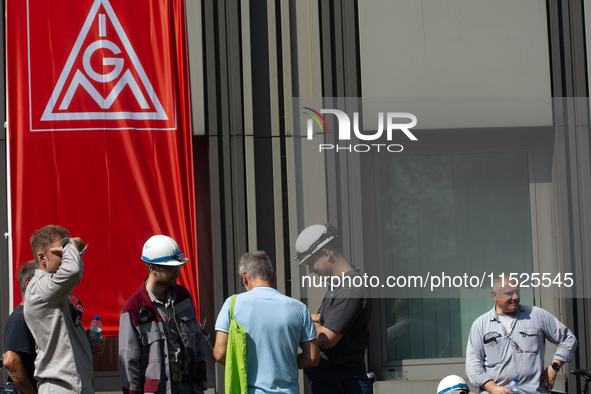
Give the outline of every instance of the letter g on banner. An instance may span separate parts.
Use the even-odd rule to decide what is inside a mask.
[[[108,74],[99,74],[93,70],[90,61],[92,54],[97,50],[103,48],[109,49],[116,55],[120,53],[121,51],[117,45],[110,41],[106,40],[99,40],[89,45],[84,54],[83,59],[83,63],[84,69],[91,78],[97,82],[103,83],[112,81],[118,77],[123,69],[124,59],[120,58],[103,58],[103,65],[105,66],[112,65],[116,67]]]

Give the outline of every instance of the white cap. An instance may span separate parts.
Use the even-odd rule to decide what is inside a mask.
[[[142,252],[142,260],[148,264],[154,264],[168,266],[178,266],[183,264],[188,261],[188,260],[181,251],[177,243],[170,237],[163,235],[156,235],[148,239],[144,245]]]
[[[337,237],[337,231],[329,222],[325,225],[316,224],[308,227],[300,233],[296,241],[295,246],[296,254],[294,258],[298,263],[298,265],[302,264],[307,259],[329,242]]]
[[[455,375],[449,375],[440,381],[437,390],[437,394],[447,394],[445,393],[456,394],[463,393],[468,394],[469,388],[464,379],[459,376]]]

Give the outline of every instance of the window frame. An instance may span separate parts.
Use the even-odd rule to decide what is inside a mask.
[[[407,144],[404,151],[396,154],[405,156],[522,152],[527,152],[529,186],[532,254],[532,272],[554,272],[558,255],[556,209],[554,205],[553,155],[554,149],[555,131],[553,127],[453,130],[416,130],[418,140],[422,142],[419,149]],[[447,374],[465,375],[465,357],[393,360],[388,360],[386,325],[386,308],[383,289],[376,289],[370,327],[370,343],[368,351],[368,363],[369,371],[375,372],[380,380],[384,369],[409,371],[408,380],[427,379],[439,379]],[[379,164],[379,158],[389,153],[376,153],[363,156],[361,162],[361,172],[367,176],[362,176],[362,198],[364,209],[364,235],[356,239],[363,239],[366,269],[384,275],[381,211],[381,200]],[[541,304],[540,289],[534,289],[533,296],[535,306]],[[559,311],[550,304],[549,312],[557,315]]]

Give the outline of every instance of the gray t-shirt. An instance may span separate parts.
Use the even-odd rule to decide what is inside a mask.
[[[514,315],[512,315],[498,314],[499,319],[505,328],[506,332],[509,333],[513,330],[512,329],[511,325],[514,319]]]
[[[362,287],[348,286],[339,287],[333,291],[328,291],[319,309],[320,317],[319,323],[324,327],[343,335],[336,345],[329,349],[321,349],[321,363],[326,362],[336,366],[342,366],[355,367],[364,365],[364,354],[369,342],[369,323],[371,307],[368,289]],[[360,268],[354,268],[343,275],[353,278],[360,275]]]

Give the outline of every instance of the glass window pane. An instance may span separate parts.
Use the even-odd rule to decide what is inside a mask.
[[[380,181],[382,221],[383,261],[385,275],[409,275],[440,271],[459,276],[465,273],[533,272],[528,163],[527,152],[401,156],[385,155],[380,157]],[[453,357],[463,357],[470,327],[475,318],[490,309],[495,302],[491,298],[471,298],[471,289],[460,289],[455,298],[390,298],[385,301],[389,360]],[[531,289],[522,289],[522,297],[532,299]]]

